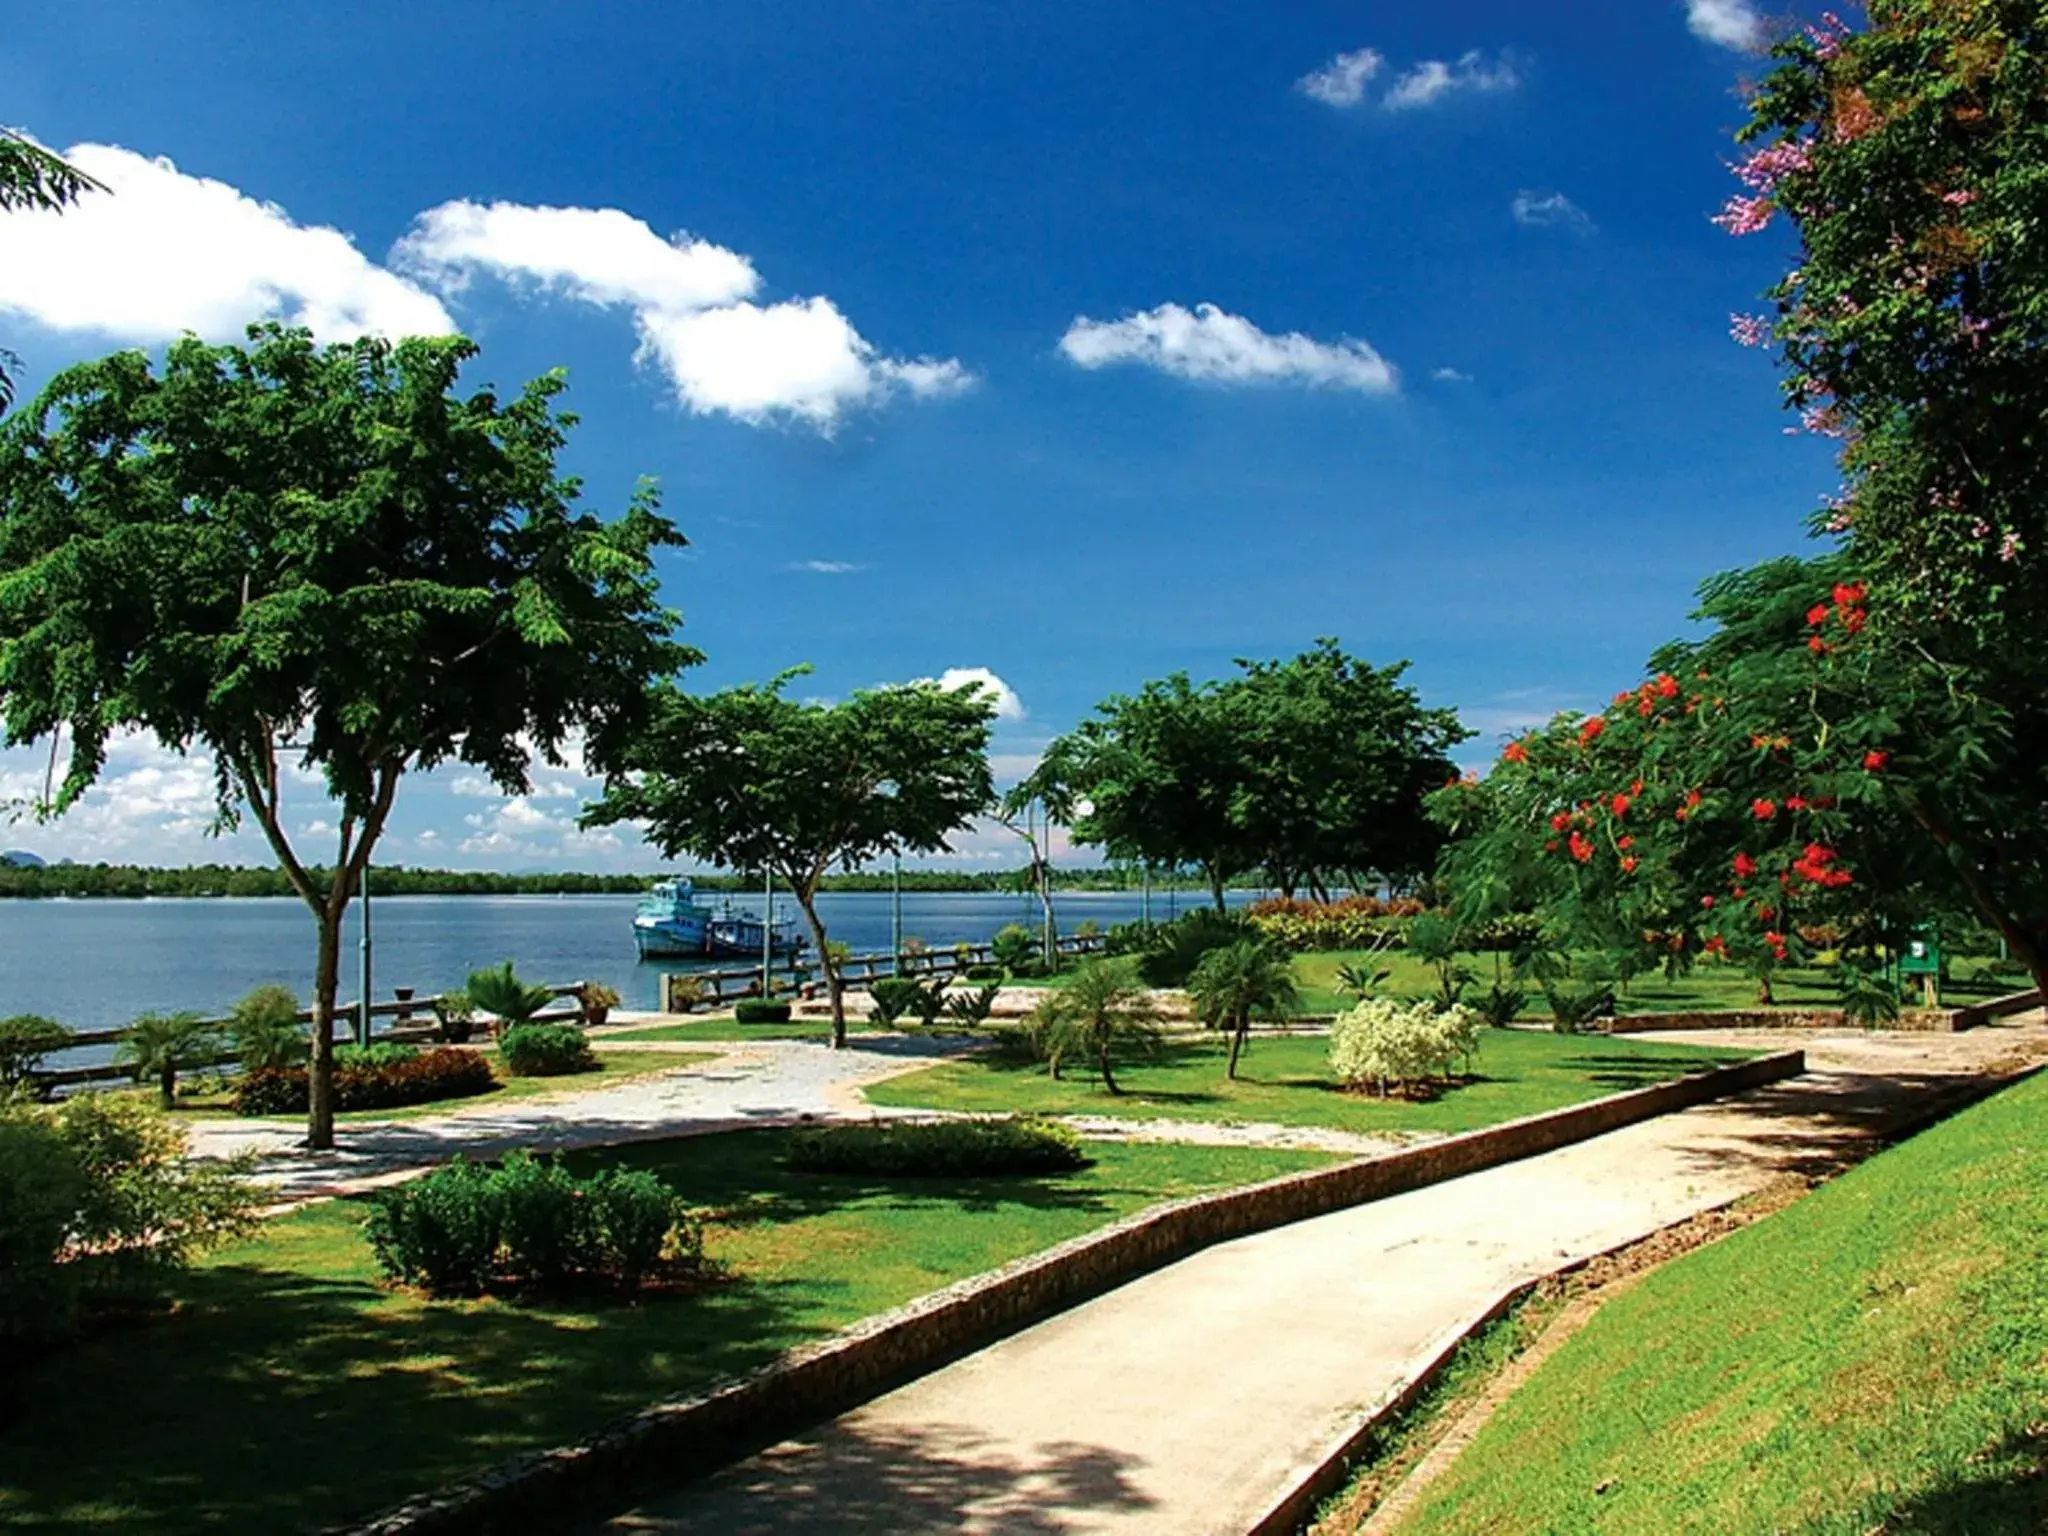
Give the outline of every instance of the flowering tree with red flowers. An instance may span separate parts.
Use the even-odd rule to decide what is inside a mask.
[[[1681,965],[1708,954],[1749,966],[1762,978],[1823,940],[1852,948],[1895,942],[1910,922],[1968,911],[1997,928],[2038,978],[2048,980],[2048,924],[2038,917],[2042,887],[1986,841],[2023,809],[1985,786],[1983,767],[2010,754],[2009,721],[1945,671],[1871,624],[1870,592],[1838,560],[1785,560],[1709,581],[1699,616],[1717,626],[1707,639],[1670,645],[1653,657],[1647,678],[1594,716],[1567,716],[1510,743],[1484,785],[1443,790],[1431,807],[1459,838],[1443,859],[1442,880],[1464,917],[1477,922],[1514,908],[1543,910],[1559,942],[1605,948],[1642,943]]]

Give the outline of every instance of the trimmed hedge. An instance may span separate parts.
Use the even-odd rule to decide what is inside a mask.
[[[523,1151],[510,1154],[496,1167],[469,1164],[459,1157],[445,1168],[376,1194],[366,1232],[378,1263],[388,1277],[440,1295],[472,1295],[498,1285],[558,1293],[597,1280],[635,1286],[648,1278],[685,1276],[702,1268],[702,1224],[667,1184],[650,1172],[609,1169],[587,1179],[575,1177],[557,1158],[543,1161]]]
[[[745,1024],[787,1024],[791,1018],[791,1005],[786,1001],[771,1001],[758,998],[744,998],[735,1005],[734,1014],[735,1022]]]
[[[339,1111],[386,1109],[477,1095],[491,1090],[497,1085],[487,1057],[478,1052],[443,1046],[397,1058],[379,1052],[368,1061],[344,1065],[339,1056],[334,1074],[335,1107]],[[233,1107],[239,1115],[264,1116],[305,1113],[309,1102],[309,1072],[303,1067],[271,1068],[249,1072],[237,1082]]]
[[[579,1027],[566,1024],[521,1024],[505,1030],[498,1043],[498,1052],[508,1071],[517,1076],[531,1077],[565,1075],[596,1070],[600,1065]]]
[[[1079,1136],[1065,1125],[1030,1116],[926,1121],[883,1121],[802,1131],[792,1140],[789,1165],[802,1172],[944,1177],[990,1176],[1066,1172],[1087,1165]]]

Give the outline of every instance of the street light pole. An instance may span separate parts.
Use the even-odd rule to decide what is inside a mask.
[[[901,862],[900,849],[892,851],[892,976],[900,976],[903,941],[901,898]]]
[[[360,999],[357,1027],[358,1044],[366,1047],[371,1041],[372,956],[371,886],[369,865],[365,864],[361,880]]]
[[[764,864],[764,895],[762,965],[762,997],[764,1001],[772,1000],[773,932],[773,868]]]

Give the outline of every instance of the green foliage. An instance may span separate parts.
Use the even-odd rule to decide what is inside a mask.
[[[1000,983],[1004,978],[1004,968],[1000,965],[984,965],[978,964],[967,966],[961,973],[963,979],[978,983]]]
[[[1006,925],[997,931],[991,942],[992,957],[996,965],[1006,971],[1014,972],[1035,962],[1038,958],[1038,937],[1022,926],[1014,923]]]
[[[924,991],[923,983],[908,977],[879,977],[869,983],[868,989],[872,1004],[870,1019],[877,1023],[892,1025],[915,1008]]]
[[[12,1106],[0,1110],[0,1355],[12,1343],[53,1336],[68,1330],[82,1300],[143,1293],[193,1256],[249,1229],[260,1197],[245,1179],[249,1162],[187,1159],[185,1132],[148,1106],[110,1094],[79,1094],[54,1107]]]
[[[756,998],[741,998],[734,1007],[734,1021],[741,1024],[755,1024],[776,1025],[789,1023],[792,1015],[791,1004],[785,1001]]]
[[[520,1024],[504,1031],[498,1042],[498,1052],[508,1071],[514,1075],[527,1077],[567,1075],[595,1070],[599,1064],[580,1028],[567,1024]]]
[[[596,1027],[606,1022],[610,1011],[618,1006],[622,999],[618,990],[604,983],[584,982],[575,994],[586,1027]]]
[[[1557,1032],[1561,1034],[1575,1034],[1599,1019],[1612,1016],[1615,1010],[1615,999],[1612,989],[1600,982],[1560,978],[1544,983],[1543,993]]]
[[[558,1160],[542,1160],[518,1150],[494,1168],[456,1162],[376,1195],[366,1232],[379,1265],[389,1277],[439,1295],[474,1295],[498,1285],[558,1294],[591,1281],[635,1284],[654,1276],[682,1277],[702,1267],[702,1225],[665,1183],[648,1171],[607,1170],[591,1178],[579,1178]]]
[[[64,1050],[73,1032],[57,1021],[33,1013],[0,1018],[0,1102],[35,1090],[34,1077],[48,1055]]]
[[[1506,1028],[1516,1020],[1529,1002],[1528,992],[1511,985],[1496,983],[1480,996],[1471,1007],[1491,1027]]]
[[[512,961],[508,958],[498,966],[472,971],[463,990],[474,1005],[494,1015],[507,1026],[523,1023],[547,1008],[553,999],[550,989],[543,985],[525,983],[516,975]]]
[[[665,687],[656,694],[655,718],[636,738],[622,773],[608,778],[604,798],[584,812],[584,825],[644,822],[648,839],[670,859],[687,853],[721,867],[771,870],[789,887],[806,914],[819,951],[833,1012],[835,1046],[845,1043],[842,963],[815,909],[818,883],[831,864],[851,868],[883,852],[933,853],[995,800],[987,756],[994,702],[982,689],[942,689],[932,682],[860,692],[833,704],[804,703],[784,696],[787,673],[765,686],[745,686],[702,697]]]
[[[234,1006],[227,1024],[235,1051],[246,1071],[303,1064],[310,1052],[310,1041],[300,1018],[300,1002],[289,988],[278,984],[264,984],[253,989]]]
[[[1113,858],[1202,867],[1218,899],[1228,880],[1258,867],[1280,884],[1361,884],[1367,871],[1398,880],[1427,872],[1440,839],[1423,814],[1423,796],[1454,773],[1447,752],[1468,735],[1451,710],[1428,710],[1402,680],[1406,663],[1379,669],[1346,654],[1328,638],[1308,651],[1286,661],[1240,662],[1238,676],[1197,686],[1184,673],[1148,683],[1135,695],[1110,697],[1073,732],[1054,741],[1028,785],[1048,806],[1090,810],[1071,821],[1076,840],[1104,847]]]
[[[802,1131],[790,1142],[789,1165],[803,1172],[948,1178],[1058,1173],[1086,1166],[1087,1160],[1078,1134],[1063,1125],[1033,1116],[919,1121],[879,1121]]]
[[[612,519],[577,510],[578,483],[555,472],[571,419],[554,407],[565,380],[552,373],[511,398],[454,392],[475,345],[459,337],[375,338],[317,347],[308,331],[263,324],[240,346],[175,340],[157,363],[139,349],[63,370],[0,431],[0,745],[61,737],[69,754],[47,814],[67,811],[98,778],[112,733],[134,728],[217,764],[219,822],[258,821],[317,924],[329,962],[315,976],[315,1073],[324,1081],[338,930],[406,773],[459,759],[511,795],[528,790],[534,761],[557,762],[572,732],[592,772],[610,773],[647,714],[647,685],[696,659],[672,638],[677,617],[655,600],[654,553],[682,541],[645,487]],[[335,877],[317,882],[291,843],[278,792],[288,767],[317,774],[336,805]],[[324,1143],[332,1131],[316,1108],[311,1139]]]
[[[1200,1016],[1212,1026],[1228,1030],[1232,1038],[1225,1076],[1234,1078],[1252,1018],[1284,1019],[1297,1006],[1298,996],[1288,955],[1260,938],[1248,938],[1208,951],[1189,976],[1187,990]]]
[[[1340,1084],[1352,1089],[1372,1085],[1383,1097],[1392,1092],[1411,1094],[1421,1091],[1432,1079],[1448,1079],[1455,1064],[1468,1061],[1479,1051],[1478,1015],[1464,1007],[1439,1008],[1430,1003],[1403,1004],[1392,999],[1367,999],[1334,1021],[1328,1043],[1330,1070]]]
[[[1066,985],[1049,991],[1033,1013],[1031,1027],[1034,1044],[1056,1078],[1064,1061],[1074,1057],[1090,1063],[1110,1094],[1121,1092],[1114,1078],[1115,1058],[1131,1050],[1156,1050],[1160,1014],[1131,960],[1100,958],[1081,962]]]
[[[174,1104],[178,1072],[208,1064],[222,1053],[225,1043],[218,1026],[191,1011],[173,1013],[146,1013],[133,1020],[118,1048],[117,1059],[130,1068],[137,1082],[153,1076],[158,1081],[160,1107],[167,1109]]]
[[[945,1016],[954,1023],[970,1028],[985,1024],[992,1015],[994,1004],[1001,990],[1001,983],[995,980],[970,992],[957,993],[947,998],[945,1006]]]
[[[1456,921],[1443,913],[1425,912],[1410,920],[1407,932],[1407,947],[1416,958],[1431,966],[1436,972],[1438,1001],[1445,1010],[1456,1007],[1472,977],[1471,972],[1459,963],[1459,955],[1467,946],[1468,936]]]
[[[1853,1025],[1867,1029],[1876,1029],[1898,1022],[1901,1010],[1900,999],[1896,985],[1880,971],[1853,964],[1845,964],[1840,968],[1841,1006],[1846,1020]]]
[[[1405,943],[1407,922],[1425,910],[1423,902],[1410,898],[1384,900],[1374,897],[1352,896],[1333,901],[1307,901],[1270,898],[1253,903],[1242,911],[1263,935],[1294,951],[1389,948]]]
[[[466,990],[459,990],[436,997],[432,1005],[441,1038],[448,1043],[460,1045],[467,1042],[473,1036],[475,1024],[475,1006]]]
[[[1184,986],[1204,957],[1213,950],[1228,947],[1258,936],[1243,915],[1196,907],[1170,923],[1154,926],[1138,966],[1147,985],[1164,988]]]
[[[333,1086],[335,1108],[344,1112],[382,1110],[467,1097],[491,1091],[497,1085],[486,1056],[479,1052],[446,1047],[420,1051],[388,1044],[374,1044],[366,1050],[345,1046],[337,1050]],[[305,1112],[310,1095],[309,1072],[303,1067],[270,1067],[248,1072],[236,1081],[234,1099],[235,1113],[254,1116],[273,1116]]]

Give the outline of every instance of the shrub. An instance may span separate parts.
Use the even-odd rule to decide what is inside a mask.
[[[187,1264],[195,1254],[250,1228],[258,1197],[246,1180],[247,1158],[229,1162],[187,1159],[185,1131],[148,1105],[108,1094],[82,1094],[51,1108],[18,1106],[0,1113],[0,1347],[59,1334],[70,1326],[81,1298],[142,1291],[163,1272]]]
[[[563,1075],[596,1070],[599,1064],[582,1033],[576,1026],[564,1024],[520,1024],[505,1031],[498,1043],[499,1055],[512,1075],[529,1077]]]
[[[1899,995],[1895,986],[1882,972],[1846,964],[1840,974],[1841,1006],[1847,1022],[1863,1029],[1877,1029],[1897,1022],[1901,1012]]]
[[[977,964],[968,966],[961,973],[963,979],[979,983],[1000,983],[1004,978],[1003,967],[996,965]]]
[[[168,1109],[174,1105],[178,1071],[206,1064],[219,1055],[223,1043],[218,1028],[192,1011],[169,1014],[146,1013],[133,1020],[118,1049],[118,1059],[129,1066],[137,1082],[153,1077],[157,1078],[160,1107]]]
[[[1008,971],[1015,971],[1018,967],[1033,964],[1040,959],[1040,940],[1029,930],[1015,923],[1003,926],[994,936],[991,945],[992,957],[996,964]]]
[[[734,1008],[734,1021],[744,1024],[784,1024],[789,1022],[791,1017],[791,1005],[786,1001],[757,998],[747,998],[739,1001]]]
[[[299,1065],[309,1057],[311,1042],[300,1020],[300,1001],[288,987],[275,983],[256,986],[235,1005],[229,1017],[229,1034],[244,1070]]]
[[[440,1036],[444,1041],[459,1045],[467,1042],[475,1031],[475,1006],[466,991],[458,990],[436,998],[431,1005],[437,1020]]]
[[[1332,1072],[1346,1088],[1373,1086],[1383,1095],[1393,1091],[1413,1093],[1432,1077],[1448,1077],[1453,1064],[1478,1050],[1478,1015],[1460,1005],[1442,1009],[1429,1002],[1410,1004],[1381,998],[1366,1000],[1334,1021],[1329,1042],[1329,1058]]]
[[[480,1052],[449,1047],[422,1050],[377,1043],[366,1050],[349,1047],[337,1048],[334,1081],[335,1108],[340,1112],[396,1108],[476,1095],[497,1086],[487,1058]],[[308,1105],[308,1075],[305,1067],[260,1069],[239,1079],[233,1104],[238,1115],[271,1116],[304,1113]]]
[[[608,1170],[582,1180],[557,1161],[514,1151],[495,1169],[461,1161],[376,1195],[367,1231],[377,1261],[388,1277],[440,1294],[475,1294],[498,1284],[557,1292],[594,1278],[634,1284],[660,1272],[678,1274],[696,1270],[702,1263],[702,1226],[664,1182],[648,1171]]]
[[[523,982],[515,974],[512,961],[508,959],[499,966],[472,972],[464,989],[474,1004],[497,1017],[505,1027],[523,1023],[547,1007],[552,998],[548,988]]]
[[[1140,962],[1140,972],[1145,984],[1155,987],[1178,987],[1184,985],[1207,953],[1259,936],[1248,920],[1239,914],[1220,913],[1211,908],[1199,908],[1185,914],[1172,923],[1156,927]]]
[[[993,1005],[1001,990],[1000,983],[990,983],[970,993],[956,994],[946,1001],[945,1014],[953,1022],[971,1027],[986,1023],[993,1013]]]
[[[1422,902],[1406,898],[1387,901],[1368,896],[1353,896],[1323,903],[1279,898],[1258,901],[1243,909],[1246,918],[1264,936],[1293,951],[1371,948],[1398,941],[1406,921],[1425,910]]]
[[[606,1023],[611,1010],[621,1003],[621,994],[616,989],[604,983],[586,982],[577,991],[576,996],[586,1027],[597,1027]]]
[[[803,1131],[794,1138],[789,1156],[790,1165],[802,1172],[927,1177],[971,1177],[1064,1172],[1086,1165],[1079,1136],[1064,1125],[1032,1117],[916,1121],[884,1121]]]
[[[47,1055],[63,1049],[73,1033],[60,1023],[39,1015],[22,1014],[0,1019],[0,1101],[35,1089],[34,1077]]]
[[[1476,1012],[1489,1026],[1504,1029],[1518,1017],[1529,1001],[1527,992],[1514,986],[1497,983],[1482,995],[1474,1006]]]
[[[1152,925],[1141,921],[1112,925],[1106,934],[1103,949],[1104,955],[1114,957],[1141,953],[1146,948],[1155,929]]]
[[[868,989],[872,1004],[870,1015],[872,1021],[886,1025],[894,1024],[906,1013],[913,1009],[923,989],[922,984],[907,977],[881,977],[871,982]]]
[[[1543,991],[1553,1017],[1555,1032],[1562,1034],[1575,1034],[1597,1019],[1613,1016],[1615,1009],[1615,997],[1612,989],[1599,982],[1577,982],[1559,979],[1545,983]]]

